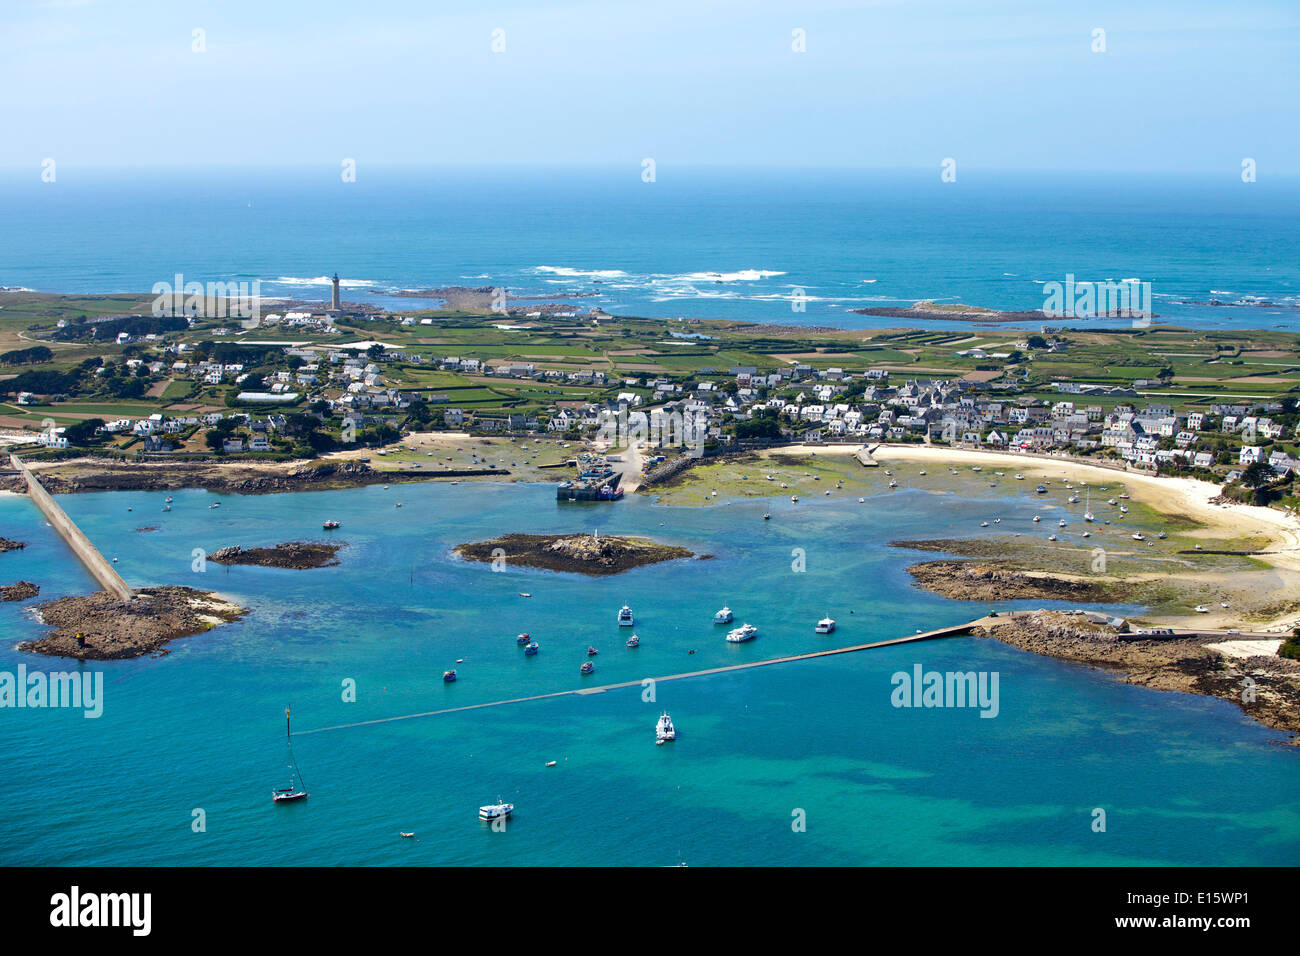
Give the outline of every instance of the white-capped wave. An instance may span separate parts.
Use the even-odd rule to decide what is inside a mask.
[[[272,281],[282,284],[293,285],[331,285],[333,280],[332,276],[323,276],[307,278],[299,277],[285,277],[281,276]],[[346,279],[340,279],[340,286],[346,288],[371,287],[380,284],[370,280]]]
[[[612,278],[628,275],[623,270],[581,270],[569,267],[537,266],[534,271],[575,278],[587,277],[602,278]]]

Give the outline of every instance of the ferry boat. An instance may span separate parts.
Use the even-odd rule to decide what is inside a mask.
[[[618,612],[617,620],[619,626],[634,626],[634,621],[633,614],[629,606],[625,605]]]
[[[328,530],[336,529],[340,527],[340,522],[332,519],[323,522],[322,528]]]
[[[535,642],[530,642],[525,647],[524,651],[525,655],[532,656],[537,654],[540,646]]]
[[[580,668],[580,672],[585,675],[593,674],[594,670],[594,663],[590,661],[585,661]]]
[[[527,633],[522,633],[516,636],[516,643],[519,645],[527,645],[530,641],[530,635]]]
[[[638,647],[640,642],[638,636],[634,634],[625,643],[627,647],[632,648]]]
[[[713,620],[714,624],[724,624],[732,622],[734,617],[729,606],[725,606],[714,613]]]
[[[479,808],[479,819],[485,821],[490,821],[501,818],[506,818],[510,817],[514,809],[514,805],[509,803],[502,802],[499,797],[499,804],[483,806]]]
[[[656,724],[656,737],[658,742],[670,741],[675,740],[676,733],[675,728],[669,715],[664,711]]]
[[[446,670],[442,676],[442,680],[447,683],[453,682],[457,680],[457,672],[453,669],[447,671]]]
[[[828,634],[834,632],[836,626],[836,622],[828,616],[818,622],[815,627],[815,633],[824,634]]]
[[[757,628],[746,623],[741,626],[730,631],[725,638],[727,642],[738,643],[744,642],[753,639],[757,634]]]

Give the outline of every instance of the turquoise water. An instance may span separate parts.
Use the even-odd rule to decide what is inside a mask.
[[[430,484],[254,497],[178,492],[168,514],[161,493],[120,492],[63,496],[60,502],[133,584],[179,583],[223,592],[251,609],[244,620],[174,644],[165,658],[85,665],[105,672],[104,716],[88,721],[77,711],[0,709],[0,863],[9,864],[788,864],[1300,864],[1299,754],[1226,702],[1127,686],[1095,672],[977,639],[959,638],[657,684],[653,703],[637,687],[317,733],[313,729],[440,708],[650,677],[878,639],[967,620],[984,609],[917,591],[903,569],[918,558],[885,542],[973,528],[990,501],[909,490],[885,498],[726,502],[707,508],[668,508],[640,498],[609,506],[558,505],[551,485]],[[585,525],[610,533],[646,533],[712,556],[596,579],[460,562],[449,555],[453,545],[510,531],[574,530]],[[33,579],[48,598],[93,587],[28,500],[0,497],[0,534],[29,542],[25,550],[0,556],[0,580]],[[928,670],[997,671],[1001,712],[992,720],[971,709],[894,709],[890,675],[919,663]],[[319,538],[324,517],[341,519],[341,566],[307,571],[191,566],[193,549]],[[15,652],[14,644],[41,631],[21,607],[0,604],[0,670],[79,666]],[[282,707],[294,707],[295,752],[312,798],[301,805],[273,806],[269,790],[287,783]],[[710,616],[724,602],[762,631],[752,643],[727,646]],[[478,823],[475,808],[500,796],[518,806],[505,834]],[[997,499],[1004,530],[1030,526],[1034,501]],[[623,602],[634,607],[641,647],[627,650],[614,613]],[[674,745],[654,746],[653,723],[666,707],[680,730]],[[811,625],[829,611],[841,624],[833,638],[814,636]],[[527,629],[542,649],[526,660],[513,636]],[[577,673],[589,643],[600,649],[591,678]],[[1091,832],[1092,809],[1107,810],[1107,833]],[[193,809],[206,811],[206,833],[191,832]],[[807,571],[792,572],[793,548],[804,548]],[[344,680],[356,681],[357,701],[343,702]],[[444,686],[439,675],[455,665],[461,680]],[[806,833],[791,830],[797,810],[806,813]]]
[[[583,312],[596,305],[620,315],[746,319],[795,325],[895,328],[899,320],[854,315],[853,308],[906,305],[924,297],[1018,311],[1044,308],[1043,282],[1140,279],[1151,283],[1153,308],[1163,321],[1202,327],[1295,329],[1300,321],[1300,181],[1267,177],[1247,185],[1236,178],[965,172],[958,183],[942,184],[937,172],[786,171],[664,167],[656,183],[642,183],[637,165],[627,169],[434,169],[366,167],[355,183],[341,183],[337,168],[138,171],[61,168],[53,185],[26,171],[1,173],[0,284],[54,292],[149,292],[158,281],[260,281],[262,295],[328,300],[328,275],[341,274],[345,300],[407,310],[433,303],[370,292],[455,285],[505,285],[517,296],[583,295],[572,302]],[[1287,308],[1232,308],[1182,303],[1238,300],[1246,295],[1267,299]],[[804,292],[804,312],[792,307],[796,289]]]

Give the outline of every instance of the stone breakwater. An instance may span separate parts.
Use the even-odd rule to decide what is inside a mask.
[[[1155,689],[1195,693],[1231,701],[1259,723],[1292,734],[1291,744],[1300,743],[1300,662],[1274,656],[1228,658],[1191,637],[1168,640],[1132,640],[1104,625],[1095,624],[1076,613],[1040,610],[1031,614],[993,619],[992,624],[972,630],[977,637],[992,637],[1026,651],[1110,670],[1122,681]]]
[[[508,565],[513,565],[592,575],[611,575],[638,567],[670,560],[694,557],[694,553],[684,548],[657,543],[647,539],[612,536],[511,534],[489,541],[458,545],[454,552],[468,560],[482,562],[504,561]]]

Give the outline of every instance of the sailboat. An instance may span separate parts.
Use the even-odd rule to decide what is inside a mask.
[[[310,795],[299,787],[302,781],[301,775],[292,752],[292,747],[290,723],[290,709],[286,707],[286,735],[289,755],[292,765],[293,773],[288,787],[274,790],[272,799],[275,803],[298,801],[306,798]]]
[[[1084,518],[1085,522],[1092,522],[1095,520],[1095,516],[1091,510],[1090,505],[1090,491],[1086,493],[1086,498]]]

